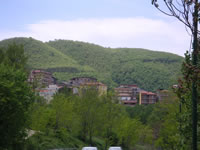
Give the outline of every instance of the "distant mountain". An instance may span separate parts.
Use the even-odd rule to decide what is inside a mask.
[[[12,38],[0,42],[0,47],[6,46],[10,43],[23,44],[25,49],[25,53],[29,58],[28,64],[32,68],[45,69],[51,72],[60,80],[68,80],[73,77],[82,76],[86,76],[95,77],[99,80],[106,84],[110,87],[114,87],[120,84],[136,84],[140,87],[146,90],[154,91],[159,88],[163,88],[165,89],[171,86],[176,80],[178,74],[180,74],[180,69],[183,58],[177,55],[169,53],[152,51],[144,49],[126,48],[120,48],[114,49],[110,48],[106,48],[96,45],[82,42],[63,40],[59,40],[51,41],[44,43],[40,41],[36,40],[32,38]]]

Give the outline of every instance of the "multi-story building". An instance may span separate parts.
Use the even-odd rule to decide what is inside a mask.
[[[129,85],[121,85],[117,88],[115,88],[115,92],[116,92],[118,98],[122,104],[127,105],[133,105],[137,104],[138,100],[138,97],[140,89],[139,89],[137,85],[133,84]]]
[[[50,72],[48,72],[41,70],[32,70],[29,76],[28,81],[30,83],[34,86],[36,87],[34,88],[40,87],[38,88],[44,87],[48,87],[46,86],[54,84],[56,83],[56,79],[54,78]]]
[[[82,94],[80,93],[86,89],[96,89],[98,91],[99,95],[106,94],[107,92],[107,86],[104,84],[100,82],[98,82],[96,78],[88,77],[75,77],[77,78],[72,78],[67,84],[68,88],[72,88],[73,94]]]
[[[153,104],[157,102],[157,95],[155,93],[144,91],[141,90],[139,96],[139,102],[140,106],[142,104],[148,105],[146,104]]]

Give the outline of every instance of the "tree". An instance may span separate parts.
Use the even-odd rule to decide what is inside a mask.
[[[116,95],[115,97],[112,92],[109,91],[107,94],[108,95],[104,95],[101,97],[102,103],[100,119],[101,125],[100,123],[99,130],[100,134],[105,140],[105,150],[109,148],[107,147],[111,145],[115,145],[119,142],[116,140],[118,140],[115,132],[118,125],[119,125],[119,121],[121,117],[121,116],[126,115],[125,111],[123,110],[121,105],[115,103],[119,101],[116,99]]]
[[[74,101],[70,99],[70,97],[67,98],[64,94],[57,94],[51,102],[51,108],[53,109],[55,118],[55,125],[54,129],[58,128],[65,128],[67,132],[68,132],[72,135],[77,135],[78,130],[79,131],[78,127],[78,123],[79,123],[78,117],[74,110]],[[73,119],[76,118],[78,119]]]
[[[5,63],[16,68],[17,69],[19,69],[20,68],[25,70],[26,68],[28,58],[26,57],[24,53],[24,49],[23,45],[18,45],[15,43],[8,45],[7,49],[5,49],[4,56],[5,56],[4,59],[4,63]]]
[[[191,100],[193,96],[192,93],[193,85],[192,81],[197,77],[198,80],[196,80],[197,86],[197,92],[200,92],[200,79],[199,81],[200,76],[200,72],[199,61],[197,67],[194,67],[192,63],[191,56],[192,55],[186,54],[185,63],[184,61],[182,69],[183,77],[182,79],[179,79],[179,88],[175,90],[180,100],[180,114],[178,120],[179,118],[180,125],[180,129],[179,129],[181,133],[183,142],[187,145],[191,145],[192,143],[193,123],[192,121],[193,103]],[[200,110],[199,112],[200,104],[198,100],[197,107],[199,109],[197,110],[198,116],[197,120],[199,120],[200,118]],[[200,133],[198,129],[197,135],[199,138]],[[199,122],[198,122],[197,126],[199,129],[200,125]],[[198,99],[200,98],[200,95],[198,95]],[[200,140],[198,137],[198,142],[200,142]]]
[[[133,149],[133,148],[136,144],[141,143],[142,145],[153,142],[152,141],[152,131],[148,126],[144,126],[139,120],[135,119],[130,119],[130,118],[126,116],[122,116],[119,120],[120,123],[118,124],[116,133],[119,139],[119,144],[123,146],[122,147],[129,149]]]
[[[154,133],[155,144],[157,147],[161,147],[162,149],[171,150],[177,150],[177,149],[181,150],[185,150],[190,149],[190,145],[189,147],[188,144],[183,143],[183,140],[179,131],[180,125],[179,115],[180,115],[178,107],[179,107],[179,102],[178,98],[175,93],[174,94],[171,90],[169,93],[168,91],[168,97],[167,97],[162,101],[156,104],[154,109],[148,120],[149,123],[153,129]]]
[[[92,139],[98,129],[100,121],[99,121],[101,113],[100,108],[101,110],[101,103],[99,98],[98,93],[96,90],[91,88],[92,89],[86,89],[83,91],[82,96],[77,99],[76,107],[77,113],[80,118],[81,138],[82,136],[83,141],[86,141],[88,135],[89,139],[89,144],[92,145],[93,145],[93,139]]]
[[[3,58],[0,62],[0,134],[1,132],[0,141],[0,149],[20,149],[20,143],[22,143],[26,135],[25,129],[26,129],[29,108],[33,101],[34,97],[32,92],[27,82],[27,75],[24,68],[26,61],[24,60],[25,56],[24,55],[22,46],[18,46],[14,44],[9,46],[8,49],[4,49],[0,50],[0,57]]]
[[[138,118],[143,124],[147,124],[147,121],[153,110],[155,105],[137,105],[133,107],[126,107],[126,110],[129,115],[131,118],[136,118],[134,119]]]
[[[79,128],[79,120],[74,110],[74,101],[65,95],[61,93],[57,94],[56,94],[50,104],[43,104],[35,103],[35,104],[32,110],[31,121],[31,126],[30,126],[32,130],[36,131],[34,135],[28,139],[27,143],[26,141],[26,146],[31,147],[35,147],[32,149],[46,149],[64,147],[76,147],[80,146],[80,142],[77,138],[78,133],[80,129]]]
[[[194,72],[199,68],[198,64],[199,60],[199,44],[198,40],[199,32],[198,28],[199,16],[199,4],[198,0],[152,0],[152,4],[159,10],[163,13],[169,16],[172,16],[176,18],[184,24],[190,31],[192,35],[193,42],[193,46],[192,57],[190,57],[192,63],[188,64],[191,76],[192,75],[193,76],[190,81],[192,83],[191,87],[192,111],[192,138],[192,146],[193,150],[197,150],[197,131],[198,125],[197,112],[198,86],[198,77],[197,72]],[[162,2],[161,1],[166,5],[163,6],[166,6],[168,11],[164,11],[167,9],[163,9],[159,7],[163,5],[158,5]]]
[[[25,73],[21,70],[16,70],[15,68],[7,66],[7,65],[0,64],[0,134],[1,132],[0,141],[0,146],[2,149],[12,147],[13,149],[17,149],[17,143],[22,142],[23,139],[25,135],[26,122],[28,115],[27,113],[29,109],[29,107],[33,101],[33,95],[30,89],[28,84],[26,82],[27,77]]]
[[[4,54],[3,49],[0,49],[0,63],[2,63],[4,59]]]

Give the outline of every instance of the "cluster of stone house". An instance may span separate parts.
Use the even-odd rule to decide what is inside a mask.
[[[36,85],[34,86],[41,87],[45,87],[52,84],[56,84],[56,78],[54,78],[52,74],[49,72],[48,72],[41,70],[32,70],[29,75],[28,80],[29,83],[34,84]]]
[[[48,103],[52,100],[54,95],[61,89],[65,87],[69,89],[71,89],[72,93],[75,94],[81,95],[84,90],[89,88],[97,90],[100,96],[101,95],[106,94],[107,90],[107,86],[104,84],[98,81],[97,80],[96,78],[88,77],[78,77],[70,79],[68,82],[57,83],[56,80],[50,72],[48,72],[41,70],[32,70],[30,73],[28,80],[29,83],[34,87],[34,91],[39,94],[39,96],[43,97],[47,100],[47,104]]]
[[[90,89],[94,89],[98,91],[99,95],[102,95],[107,93],[107,86],[104,84],[100,82],[95,78],[91,77],[76,77],[71,79],[67,82],[63,82],[60,84],[57,83],[56,80],[50,72],[48,72],[41,70],[32,70],[29,76],[28,81],[28,82],[34,86],[35,84],[36,86],[35,90],[39,95],[43,97],[49,102],[52,100],[53,96],[57,93],[59,89],[66,87],[66,88],[71,89],[72,93],[75,94],[81,95],[84,90]],[[167,90],[158,90],[157,93],[148,92],[141,89],[136,85],[135,84],[127,85],[123,84],[116,88],[115,87],[115,92],[118,99],[121,104],[133,106],[137,104],[143,105],[152,104],[156,103],[157,101],[162,100],[167,96]]]
[[[50,72],[47,72],[43,70],[32,70],[29,75],[28,80],[28,81],[32,86],[35,92],[40,96],[47,100],[47,104],[48,103],[53,99],[53,95],[55,95],[62,86],[58,84],[57,84],[56,80]]]

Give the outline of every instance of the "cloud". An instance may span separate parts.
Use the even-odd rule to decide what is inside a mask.
[[[141,48],[145,48],[149,49],[169,52],[184,56],[183,55],[184,53],[189,47],[190,37],[185,30],[184,25],[183,25],[177,21],[168,22],[163,20],[159,20],[143,18],[108,18],[104,19],[80,19],[68,21],[58,20],[47,20],[39,22],[34,24],[30,24],[26,26],[26,32],[2,32],[0,39],[19,36],[31,37],[35,38],[39,40],[46,41],[57,39],[64,39],[80,41],[88,42],[98,44],[102,46],[115,48],[118,47]]]

